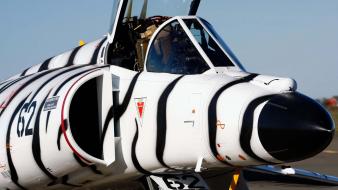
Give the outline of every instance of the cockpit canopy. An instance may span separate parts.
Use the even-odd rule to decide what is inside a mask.
[[[175,19],[168,23],[163,25],[156,35],[152,41],[147,55],[146,64],[146,70],[150,72],[159,72],[177,74],[199,74],[204,72],[210,69],[210,67],[203,57],[201,55],[191,39],[189,37],[177,19]]]
[[[152,72],[160,72],[178,74],[200,74],[214,67],[233,67],[235,66],[231,60],[230,60],[225,52],[212,35],[204,26],[201,19],[192,16],[190,17],[176,17],[163,24],[158,30],[151,42],[146,61],[146,70]]]
[[[178,74],[200,74],[210,70],[216,72],[220,68],[231,68],[235,70],[244,70],[237,59],[208,22],[196,16],[174,16],[177,15],[183,15],[196,14],[200,0],[153,0],[149,1],[131,0],[117,0],[115,3],[115,17],[112,17],[113,22],[111,32],[109,38],[110,42],[107,53],[107,63],[120,66],[128,69],[142,71]]]

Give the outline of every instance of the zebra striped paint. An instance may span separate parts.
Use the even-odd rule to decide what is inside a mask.
[[[4,84],[3,87],[12,83],[11,87],[3,90],[0,96],[4,93],[8,94],[10,89],[18,89],[15,95],[11,97],[8,108],[2,110],[0,119],[1,123],[8,123],[9,128],[1,128],[7,135],[8,142],[1,142],[12,148],[1,150],[0,155],[7,154],[0,162],[6,164],[12,178],[0,178],[0,184],[7,184],[3,187],[14,189],[19,188],[24,189],[38,184],[46,188],[61,184],[65,185],[70,184],[78,186],[88,185],[84,183],[94,176],[99,180],[105,180],[107,175],[113,178],[112,169],[124,163],[128,168],[118,175],[135,175],[139,173],[161,175],[156,169],[165,168],[179,172],[184,168],[193,168],[200,157],[207,161],[206,167],[211,166],[225,167],[257,164],[264,160],[271,161],[275,159],[259,152],[249,152],[246,148],[242,149],[241,142],[234,139],[239,139],[242,130],[236,131],[242,127],[241,119],[234,118],[230,121],[231,113],[219,108],[231,104],[233,111],[238,111],[239,118],[244,117],[243,111],[251,102],[260,97],[276,94],[277,92],[258,87],[255,76],[242,81],[243,73],[238,73],[239,78],[234,79],[235,72],[230,76],[224,75],[187,75],[182,78],[178,75],[146,72],[138,73],[115,66],[96,66],[84,65],[74,66],[44,71],[21,78]],[[104,167],[104,161],[90,156],[78,146],[72,136],[72,124],[67,116],[62,119],[61,114],[67,115],[71,98],[67,98],[67,92],[74,94],[79,87],[91,78],[99,77],[105,73],[109,73],[112,82],[118,82],[120,87],[118,91],[119,95],[118,105],[111,105],[106,111],[106,117],[102,122],[102,142],[98,145],[105,153],[104,142],[109,142],[108,138],[120,138],[121,150],[123,155],[122,159],[115,160],[109,167]],[[16,128],[20,118],[20,111],[30,115],[33,111],[28,108],[36,100],[36,114],[34,113],[31,121],[33,136],[17,137]],[[42,111],[48,98],[59,97],[59,102],[56,110]],[[133,100],[142,97],[146,99],[141,126],[137,107]],[[210,123],[209,107],[216,111],[213,120],[228,121],[225,129],[218,128],[214,122]],[[44,181],[43,183],[28,178],[25,162],[30,163],[29,174],[37,176]],[[11,142],[21,142],[21,144],[30,144],[31,150],[24,150]],[[88,173],[87,177],[79,178],[75,176],[81,175],[75,170],[82,170]],[[226,164],[219,162],[219,158],[215,154],[232,159],[226,160]],[[209,136],[209,128],[216,128],[216,135]],[[111,136],[116,127],[120,132],[119,136]],[[61,103],[64,99],[67,105],[61,110]],[[22,162],[20,158],[24,153],[26,161]],[[217,102],[211,105],[211,100],[217,98]],[[236,143],[227,145],[225,141],[231,141]],[[237,97],[239,92],[246,95],[242,97]],[[167,128],[166,133],[162,133],[163,127]],[[235,108],[231,102],[238,102]],[[48,143],[48,148],[44,145],[47,139]],[[67,123],[67,129],[61,126]],[[231,84],[231,88],[223,88]],[[244,161],[238,155],[245,157]],[[67,181],[62,180],[67,176]],[[67,166],[63,165],[67,161]]]

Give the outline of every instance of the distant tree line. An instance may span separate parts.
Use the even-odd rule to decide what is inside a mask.
[[[324,98],[316,99],[316,101],[323,105],[327,107],[338,107],[338,96],[334,96],[330,98]]]

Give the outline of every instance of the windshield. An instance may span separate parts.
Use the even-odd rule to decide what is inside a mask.
[[[218,42],[227,53],[227,54],[231,59],[241,70],[245,71],[245,69],[237,58],[231,50],[223,40],[218,34],[210,23],[205,20],[201,18],[200,19],[201,21],[204,25],[209,31],[216,39]]]
[[[196,19],[184,19],[184,21],[187,26],[194,37],[209,58],[212,63],[215,67],[221,67],[234,66],[232,62],[218,45],[215,41],[203,27]]]
[[[147,66],[147,71],[152,72],[159,72],[177,74],[200,74],[210,69],[205,61],[187,35],[182,27],[176,19],[166,25],[161,30],[154,39],[149,51],[148,55]]]

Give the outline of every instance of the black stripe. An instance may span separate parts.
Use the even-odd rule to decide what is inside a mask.
[[[76,55],[78,52],[83,46],[79,46],[75,48],[70,55],[70,56],[66,65],[65,66],[65,67],[74,65],[74,60],[76,56]]]
[[[119,104],[119,93],[117,92],[113,92],[113,100],[114,118],[115,116],[114,123],[114,135],[118,137],[119,136],[120,136],[119,122],[118,122],[126,110],[130,102],[132,94],[134,90],[137,80],[141,73],[142,72],[135,74],[135,75],[131,81],[125,96],[122,102],[122,104]]]
[[[138,139],[139,129],[138,124],[136,119],[135,117],[136,129],[135,135],[132,142],[131,154],[132,160],[132,161],[136,169],[140,172],[147,175],[152,175],[154,174],[144,169],[140,164],[137,158],[136,153],[136,146]]]
[[[17,79],[18,78],[14,79],[3,81],[0,83],[1,88],[0,89],[4,86],[12,82]],[[19,78],[21,77],[17,77]]]
[[[6,90],[15,84],[28,77],[29,76],[26,76],[19,78],[12,81],[8,83],[2,87],[0,89],[0,93],[4,92]]]
[[[21,74],[20,77],[25,76],[27,72],[30,68],[25,69]]]
[[[48,59],[43,62],[40,67],[38,71],[39,72],[44,71],[49,69],[49,65],[50,61],[54,58],[52,57]]]
[[[0,88],[0,93],[2,93],[3,92],[14,84],[23,79],[24,77],[20,78],[19,78],[12,81],[4,85],[4,86]]]
[[[109,110],[107,116],[105,120],[103,129],[102,133],[101,144],[102,151],[101,151],[103,154],[103,148],[106,132],[107,134],[108,126],[110,122],[114,117],[114,107],[112,106]],[[104,154],[102,156],[104,159]]]
[[[35,124],[33,132],[32,149],[33,156],[36,163],[39,167],[50,179],[55,180],[58,178],[56,177],[47,170],[42,161],[41,156],[40,137],[40,118],[43,107],[48,97],[49,93],[47,95],[41,104],[37,113],[37,117],[35,121]]]
[[[47,134],[48,130],[49,122],[51,111],[49,111],[47,112],[46,123],[45,131]]]
[[[223,92],[231,87],[241,83],[245,83],[250,81],[255,78],[258,74],[251,74],[247,76],[237,80],[231,82],[225,85],[216,92],[209,105],[208,110],[208,114],[209,134],[209,145],[212,152],[215,158],[218,158],[219,155],[216,147],[217,121],[217,103],[220,96]],[[231,164],[224,160],[222,161],[220,160],[221,162],[226,164],[232,166]]]
[[[135,135],[132,142],[131,155],[132,161],[135,167],[140,173],[150,176],[150,175],[160,177],[162,177],[170,175],[171,174],[165,173],[155,173],[145,170],[140,164],[137,158],[136,151],[136,145],[138,140],[139,132],[139,128],[136,117],[135,119],[135,123],[136,129]],[[177,175],[181,174],[181,172],[177,174]],[[173,173],[172,173],[173,175],[175,174]]]
[[[1,82],[0,85],[5,85],[3,84],[11,82],[15,79],[10,79],[12,80],[6,80]]]
[[[95,50],[91,59],[90,64],[94,65],[95,64],[97,63],[97,59],[98,57],[99,51],[104,42],[105,42],[106,38],[104,38],[104,40],[103,38],[97,46]]]
[[[11,148],[6,148],[6,149],[8,164],[10,171],[11,175],[11,179],[15,185],[16,184],[19,188],[23,189],[27,189],[25,188],[19,184],[18,180],[19,180],[17,172],[14,166],[14,165],[11,154],[10,149]],[[10,120],[6,136],[6,143],[6,147],[8,147],[7,145],[10,145],[10,138],[11,128],[13,124],[15,117],[18,113],[27,99],[30,95],[30,93],[27,97],[22,100],[16,108],[12,115],[11,119]]]
[[[115,116],[116,111],[119,105],[119,93],[120,92],[116,91],[111,92],[113,93],[113,101],[114,117],[114,136],[116,137],[120,137],[120,134],[119,123]]]
[[[59,151],[61,151],[61,146],[60,141],[61,143],[61,137],[63,133],[62,126],[63,125],[60,125],[57,137],[57,146]],[[66,119],[63,121],[65,130],[66,132],[68,129],[68,123]]]
[[[252,133],[254,116],[254,112],[257,107],[258,106],[262,103],[272,98],[273,95],[270,95],[266,96],[260,97],[252,101],[248,106],[244,114],[240,137],[240,144],[242,148],[245,152],[247,154],[251,157],[261,162],[271,164],[277,164],[263,159],[256,155],[253,151],[251,147],[251,142],[250,144]]]
[[[8,83],[2,87],[0,89],[0,93],[4,92],[6,90],[11,87],[11,86],[24,78],[24,77],[20,78],[19,78],[15,80]]]
[[[157,130],[156,151],[156,155],[159,162],[165,167],[170,168],[167,164],[165,164],[163,157],[165,146],[166,141],[167,123],[167,104],[168,98],[170,94],[178,82],[184,76],[180,76],[171,82],[166,88],[161,95],[158,102],[157,111]]]
[[[116,119],[119,120],[122,115],[123,115],[127,108],[130,102],[132,95],[134,89],[136,84],[137,80],[141,73],[140,72],[136,74],[133,78],[130,84],[123,101],[122,104],[117,107],[116,114]]]

